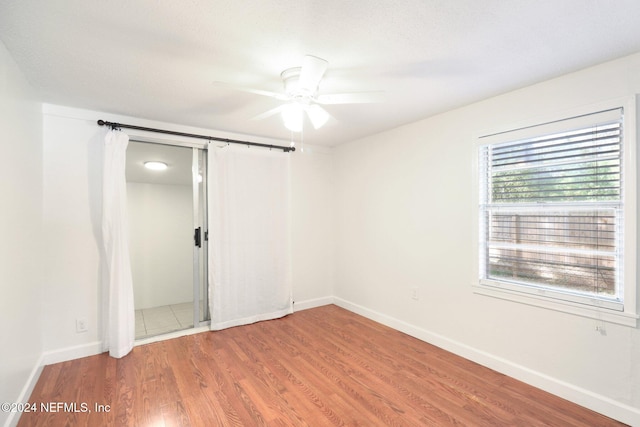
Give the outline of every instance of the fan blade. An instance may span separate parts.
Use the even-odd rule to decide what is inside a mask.
[[[384,91],[375,91],[373,92],[358,92],[352,93],[330,94],[319,95],[316,101],[320,104],[328,105],[331,104],[342,104],[365,103],[373,103],[382,102],[384,99]]]
[[[270,117],[283,111],[284,108],[286,104],[285,105],[281,105],[275,108],[269,110],[252,118],[252,120],[261,120]]]
[[[306,55],[303,59],[299,77],[299,87],[304,90],[308,91],[309,94],[314,95],[321,80],[328,66],[328,62],[320,58],[310,55]]]
[[[316,104],[310,104],[306,109],[307,114],[314,128],[318,129],[324,125],[328,121],[331,116],[325,109],[320,106]]]
[[[245,92],[274,98],[280,100],[288,100],[289,98],[284,94],[277,93],[258,89],[250,88],[228,83],[218,81],[214,81],[213,85],[227,89]]]

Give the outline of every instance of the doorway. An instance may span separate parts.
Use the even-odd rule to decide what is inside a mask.
[[[130,251],[134,293],[136,340],[200,326],[209,319],[207,275],[206,172],[206,151],[200,148],[135,141],[131,140],[127,149],[127,162],[126,169]]]

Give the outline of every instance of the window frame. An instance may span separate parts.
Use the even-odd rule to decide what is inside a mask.
[[[639,164],[637,146],[638,96],[630,96],[581,107],[511,125],[505,126],[486,132],[475,138],[473,153],[474,234],[475,236],[472,289],[475,294],[487,296],[614,323],[636,327],[638,319],[637,306],[638,286],[636,282],[637,246],[637,168]],[[622,145],[623,188],[622,192],[623,208],[623,229],[622,250],[623,266],[620,295],[622,303],[608,304],[604,299],[594,298],[587,302],[588,296],[575,297],[568,293],[539,286],[525,286],[506,281],[482,279],[481,260],[481,248],[484,243],[480,221],[481,207],[481,191],[487,191],[482,185],[480,162],[480,149],[487,144],[487,137],[503,134],[514,135],[506,140],[519,139],[519,134],[528,130],[617,108],[623,108]],[[558,209],[551,205],[549,210]]]

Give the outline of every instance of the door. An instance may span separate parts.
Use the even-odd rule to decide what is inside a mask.
[[[130,237],[130,247],[136,317],[136,339],[144,338],[199,326],[208,320],[206,258],[207,254],[206,195],[206,157],[203,150],[199,148],[142,142],[132,140],[127,150],[127,195]]]

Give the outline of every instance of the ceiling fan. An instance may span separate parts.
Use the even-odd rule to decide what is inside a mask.
[[[328,66],[328,61],[311,55],[306,55],[303,59],[301,66],[286,69],[281,74],[285,92],[279,93],[245,87],[219,82],[214,82],[232,89],[274,98],[287,102],[277,107],[269,110],[252,118],[257,121],[281,113],[286,128],[294,132],[301,132],[305,113],[316,130],[321,127],[332,117],[321,105],[381,102],[383,91],[328,94],[318,94],[320,83]]]

